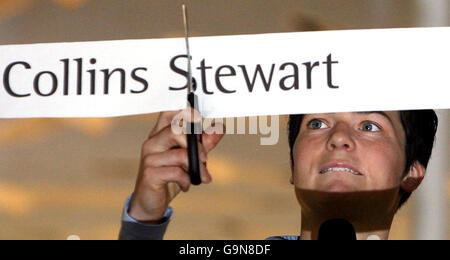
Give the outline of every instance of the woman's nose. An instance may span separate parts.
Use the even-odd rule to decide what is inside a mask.
[[[330,137],[329,137],[327,145],[327,149],[331,151],[338,150],[352,151],[355,147],[355,143],[353,139],[353,131],[351,127],[343,123],[337,124],[330,133]]]

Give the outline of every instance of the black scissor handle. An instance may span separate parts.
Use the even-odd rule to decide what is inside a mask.
[[[188,128],[187,137],[188,152],[189,170],[192,185],[199,185],[203,182],[201,180],[200,169],[200,164],[199,155],[198,142],[202,143],[202,127],[201,123],[190,123]],[[188,101],[191,107],[195,108],[198,103],[198,98],[192,91],[188,96]]]

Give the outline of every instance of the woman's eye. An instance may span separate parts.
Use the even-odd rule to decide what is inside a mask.
[[[362,131],[373,132],[377,132],[381,130],[381,128],[374,123],[370,122],[364,122],[362,125],[361,129]]]
[[[315,119],[311,121],[308,125],[309,128],[312,129],[316,130],[320,129],[324,129],[327,128],[327,125],[322,121],[318,119]]]

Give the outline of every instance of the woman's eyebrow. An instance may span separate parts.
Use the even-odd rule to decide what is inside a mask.
[[[379,114],[383,116],[388,119],[391,124],[394,125],[392,120],[387,113],[386,113],[382,111],[370,111],[366,112],[357,112],[357,114]]]

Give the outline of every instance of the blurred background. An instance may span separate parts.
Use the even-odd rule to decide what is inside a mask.
[[[65,239],[72,234],[84,239],[116,239],[119,231],[123,204],[126,198],[133,190],[138,168],[141,145],[156,122],[157,114],[106,119],[46,119],[0,120],[0,239]],[[193,189],[187,194],[183,194],[174,202],[175,215],[165,239],[262,239],[274,235],[298,235],[300,228],[300,212],[292,187],[289,183],[290,172],[286,125],[287,120],[284,116],[280,121],[282,134],[277,146],[259,146],[260,135],[228,135],[210,157],[209,167],[214,179],[214,184]],[[232,0],[222,1],[200,0],[185,0],[190,9],[192,36],[246,34],[340,29],[449,26],[450,0]],[[183,31],[180,5],[183,1],[171,0],[0,0],[0,44],[12,44],[182,37]],[[449,111],[439,111],[441,122],[438,142],[426,182],[396,217],[390,239],[450,239],[448,215],[450,196],[449,165]]]

